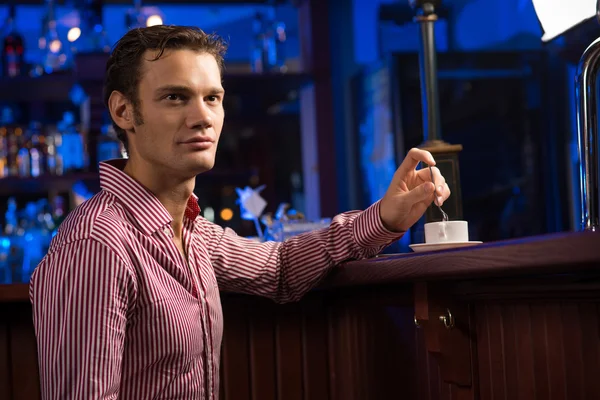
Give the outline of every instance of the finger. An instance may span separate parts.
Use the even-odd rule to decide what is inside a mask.
[[[421,202],[425,202],[430,203],[433,199],[434,189],[435,191],[434,185],[430,182],[426,182],[411,190],[405,194],[405,198],[411,206]]]
[[[446,181],[444,177],[438,167],[432,167],[430,173],[429,168],[423,169],[418,171],[418,175],[421,180],[426,181],[432,181],[431,175],[433,174],[433,182],[436,187],[436,193],[439,197],[443,195],[444,187]]]
[[[449,197],[451,193],[450,189],[447,183],[444,183],[442,191],[442,195],[438,197],[438,201],[440,205],[441,206]]]
[[[443,200],[443,195],[446,183],[445,177],[442,175],[440,170],[436,167],[432,167],[432,168],[434,183],[436,187],[436,194],[438,197],[438,201]]]
[[[436,164],[435,160],[429,151],[424,150],[416,148],[412,148],[407,154],[407,155],[398,169],[398,172],[401,178],[402,177],[406,176],[409,172],[415,169],[419,163],[419,162],[423,162],[427,164],[432,166]]]

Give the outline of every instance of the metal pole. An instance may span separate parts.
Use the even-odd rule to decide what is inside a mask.
[[[424,13],[416,17],[415,21],[419,22],[421,34],[420,36],[421,48],[419,54],[419,58],[421,82],[421,96],[423,119],[424,142],[441,141],[441,123],[439,103],[439,95],[437,75],[437,62],[434,29],[434,25],[437,20],[437,15],[434,14],[434,8],[428,3],[423,6]],[[431,13],[425,13],[428,9]]]
[[[599,185],[598,181],[599,175],[598,149],[597,90],[597,75],[600,65],[600,38],[592,43],[584,52],[578,64],[576,80],[576,88],[578,128],[578,148],[580,167],[581,210],[582,214],[581,229],[596,231],[600,228],[599,210],[600,206],[599,199]]]
[[[416,10],[416,17],[413,19],[420,24],[420,42],[419,59],[422,109],[423,131],[424,141],[423,146],[433,146],[442,144],[441,131],[441,122],[439,104],[439,96],[437,76],[437,64],[434,25],[438,18],[435,13],[436,9],[440,4],[441,0],[409,0],[409,5]]]

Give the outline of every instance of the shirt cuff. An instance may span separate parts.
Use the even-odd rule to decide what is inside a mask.
[[[360,246],[366,248],[370,248],[384,246],[390,244],[394,241],[399,239],[403,236],[404,232],[393,232],[389,230],[384,226],[380,216],[380,201],[377,201],[365,210],[361,212],[354,221],[353,228],[353,232],[356,243]]]

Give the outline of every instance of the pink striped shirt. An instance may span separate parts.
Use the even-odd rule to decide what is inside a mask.
[[[231,229],[224,229],[200,216],[196,197],[190,197],[184,220],[183,236],[188,256],[187,263],[172,240],[171,216],[154,195],[122,171],[124,159],[100,164],[101,191],[69,214],[53,240],[47,255],[35,270],[30,283],[30,297],[33,307],[33,318],[37,340],[42,395],[43,399],[218,399],[220,351],[223,325],[219,291],[233,291],[269,297],[280,303],[297,300],[320,280],[330,268],[346,260],[373,256],[399,236],[383,228],[379,215],[379,202],[366,210],[343,213],[333,219],[330,228],[294,237],[283,243],[257,243],[238,236]]]

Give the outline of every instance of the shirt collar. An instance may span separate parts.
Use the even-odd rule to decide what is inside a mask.
[[[102,189],[112,194],[119,199],[119,200],[132,215],[140,230],[146,235],[150,235],[172,222],[172,217],[155,195],[149,190],[130,176],[123,172],[127,159],[116,159],[100,162],[99,165],[100,185]],[[196,195],[192,193],[188,201],[185,213],[185,217],[194,222],[201,211],[198,204]]]

